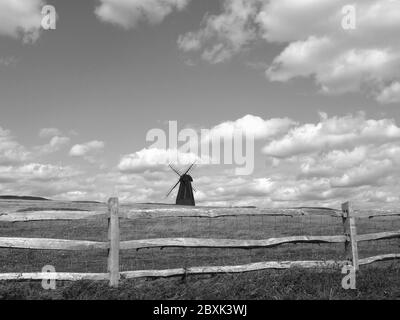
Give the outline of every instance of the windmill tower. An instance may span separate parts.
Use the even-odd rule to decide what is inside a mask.
[[[195,202],[194,198],[193,191],[197,191],[192,187],[193,178],[189,174],[195,164],[193,162],[183,174],[181,172],[171,165],[168,166],[179,176],[179,179],[175,185],[169,191],[166,196],[168,197],[176,187],[179,183],[179,188],[178,193],[176,199],[176,205],[195,206]]]

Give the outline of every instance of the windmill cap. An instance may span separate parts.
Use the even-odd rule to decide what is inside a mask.
[[[185,181],[193,181],[193,179],[190,175],[186,174],[185,174],[181,176],[180,180]]]

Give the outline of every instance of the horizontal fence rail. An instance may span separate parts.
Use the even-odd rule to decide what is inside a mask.
[[[162,270],[147,270],[129,271],[121,272],[121,276],[126,279],[148,277],[169,277],[183,275],[213,274],[224,273],[240,273],[270,269],[279,269],[302,268],[339,268],[349,263],[346,261],[332,261],[284,261],[260,262],[243,265],[231,266],[211,266],[199,267],[181,268]]]
[[[380,240],[391,239],[400,238],[400,230],[396,230],[398,231],[388,232],[381,232],[377,233],[365,234],[357,235],[357,242],[369,241],[374,240]]]
[[[145,218],[149,219],[172,218],[218,218],[240,216],[267,216],[271,217],[276,216],[292,217],[301,216],[314,216],[318,215],[342,218],[343,214],[342,211],[328,208],[291,208],[287,209],[283,208],[269,209],[245,208],[217,208],[211,209],[203,208],[197,209],[185,208],[181,209],[175,207],[164,209],[155,208],[143,209],[128,209],[120,208],[118,217],[128,219],[141,219]],[[108,215],[102,210],[93,211],[79,210],[42,210],[38,211],[34,210],[22,211],[0,212],[0,222],[18,222],[51,221],[55,220],[66,221],[108,218]],[[383,217],[400,216],[400,212],[389,210],[373,210],[365,211],[355,210],[352,215],[356,217],[370,218]]]
[[[90,211],[78,211],[74,210],[66,211],[48,210],[50,211],[36,211],[18,212],[4,213],[0,214],[0,222],[22,222],[45,221],[52,221],[56,220],[60,221],[64,221],[83,220],[99,218],[107,218],[107,216],[104,212]]]
[[[400,210],[392,210],[384,209],[386,210],[381,209],[377,209],[371,210],[365,209],[367,210],[354,210],[352,214],[354,217],[371,218],[383,217],[400,216]]]
[[[239,216],[285,216],[289,217],[313,215],[320,215],[336,217],[342,217],[341,212],[337,210],[324,208],[290,208],[288,209],[284,208],[268,209],[246,208],[226,208],[228,209],[220,208],[210,209],[204,208],[194,209],[184,208],[180,209],[172,208],[167,208],[163,209],[132,209],[121,213],[121,217],[128,219],[153,218],[157,219],[162,218],[179,218],[183,217],[200,218],[217,218]]]
[[[60,239],[38,238],[20,238],[0,237],[0,248],[16,248],[20,249],[51,250],[68,250],[73,251],[82,250],[105,249],[109,249],[109,243],[107,242],[86,241],[82,240],[66,240]]]
[[[375,262],[382,261],[386,261],[391,260],[400,259],[400,254],[384,254],[386,255],[382,255],[374,256],[362,259],[359,260],[359,264],[362,265],[370,264]]]
[[[209,274],[220,273],[237,273],[271,269],[308,268],[339,268],[345,265],[353,265],[357,270],[360,265],[366,265],[377,262],[400,259],[400,254],[393,253],[358,259],[358,242],[373,241],[400,238],[400,230],[363,234],[357,234],[356,217],[368,218],[400,216],[399,212],[387,210],[368,211],[352,210],[350,203],[344,203],[341,210],[325,208],[296,208],[274,209],[241,208],[169,207],[155,208],[150,206],[146,208],[132,209],[120,206],[117,198],[111,198],[108,203],[108,214],[101,209],[91,210],[85,210],[74,208],[67,208],[57,209],[51,208],[40,210],[29,208],[0,213],[0,222],[71,221],[77,220],[108,219],[108,241],[69,240],[65,239],[0,237],[0,248],[35,250],[59,250],[74,251],[97,250],[108,250],[107,273],[73,273],[67,272],[47,273],[0,273],[0,280],[33,280],[50,279],[68,281],[85,280],[110,281],[110,286],[117,287],[120,279],[126,279],[146,277],[167,277],[183,275]],[[312,236],[308,235],[281,237],[254,240],[250,239],[174,238],[161,238],[130,240],[120,241],[120,227],[121,219],[133,219],[192,218],[219,218],[239,216],[263,216],[276,217],[319,216],[342,218],[343,234],[330,236]],[[273,261],[259,262],[239,265],[209,266],[155,270],[120,271],[120,252],[124,250],[134,250],[156,248],[221,248],[242,249],[271,248],[286,244],[297,244],[300,243],[329,244],[339,244],[343,242],[347,260],[341,261],[330,260],[324,261],[311,260],[307,261]]]
[[[121,241],[120,244],[120,250],[157,248],[177,247],[202,248],[239,248],[248,249],[273,247],[288,243],[345,243],[347,238],[343,235],[335,236],[297,236],[277,238],[272,238],[261,240],[216,239],[194,238],[167,238]],[[77,240],[49,239],[50,238],[22,238],[0,237],[0,248],[11,248],[45,250],[80,250],[103,249],[110,249],[109,242],[104,242]]]
[[[96,281],[109,281],[110,277],[109,273],[75,273],[59,272],[55,273],[45,272],[39,272],[35,273],[0,273],[0,280],[48,280],[71,281],[91,280]]]
[[[202,248],[240,248],[244,249],[265,248],[273,247],[288,243],[342,243],[346,242],[346,238],[343,234],[338,236],[298,236],[277,238],[273,238],[262,240],[248,240],[226,239],[214,239],[192,238],[164,238],[156,239],[136,240],[124,241],[120,243],[120,249],[123,250],[133,249],[154,248],[179,247]]]

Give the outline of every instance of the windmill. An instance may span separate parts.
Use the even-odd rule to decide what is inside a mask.
[[[183,174],[178,170],[170,164],[169,167],[179,176],[179,180],[177,182],[169,191],[166,196],[167,198],[177,186],[179,183],[179,188],[178,193],[176,199],[176,204],[179,205],[195,206],[195,202],[193,194],[193,191],[197,191],[192,187],[193,178],[188,174],[194,167],[195,163],[192,163]]]

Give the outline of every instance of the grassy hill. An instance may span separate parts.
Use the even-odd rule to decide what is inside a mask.
[[[31,196],[25,196],[7,195],[0,195],[0,200],[20,200],[37,201],[50,201],[50,199],[45,198],[41,197]]]

